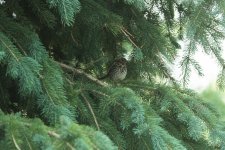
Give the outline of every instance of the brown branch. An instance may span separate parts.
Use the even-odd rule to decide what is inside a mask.
[[[17,150],[21,150],[21,149],[17,143],[13,134],[12,135],[13,142]]]
[[[127,83],[129,84],[125,84],[132,87],[141,88],[148,89],[149,91],[153,91],[157,89],[157,88],[152,87],[148,86],[144,86],[136,84],[131,83]]]
[[[31,150],[32,150],[32,147],[30,143],[27,138],[26,136],[26,142],[27,142],[30,149]]]
[[[110,97],[110,96],[102,92],[94,90],[90,90],[86,89],[86,91],[90,91],[94,93],[96,93],[105,97]]]
[[[125,31],[123,31],[125,30],[121,28],[121,30],[131,43],[137,48],[139,48],[135,43],[130,37],[128,33]]]
[[[98,125],[97,119],[93,110],[90,104],[87,99],[82,92],[81,95],[85,101],[88,106],[89,109],[94,119],[94,121],[98,130],[100,130],[99,123]]]
[[[71,144],[67,142],[66,144],[71,150],[75,150],[75,149]]]
[[[59,134],[54,132],[55,131],[48,131],[48,135],[56,138],[59,139],[61,138]]]
[[[25,51],[16,39],[16,38],[13,37],[15,36],[9,35],[12,39],[13,41],[23,53],[26,57],[27,55],[27,53]],[[1,26],[0,27],[1,29],[6,32],[5,28]]]
[[[12,38],[15,43],[23,53],[26,57],[27,55],[27,53],[26,52],[16,39],[13,37]]]
[[[128,31],[127,29],[123,27],[122,30],[123,28],[123,32],[124,31],[130,36],[133,38],[135,37],[129,32]]]
[[[75,38],[74,37],[72,31],[71,33],[71,37],[75,44],[76,43],[78,46],[79,44]]]
[[[74,68],[68,65],[58,62],[58,63],[61,67],[71,71],[77,74],[85,76],[85,77],[94,82],[102,86],[107,87],[110,85],[99,80],[91,75],[86,73],[80,69]]]
[[[96,63],[102,60],[103,59],[105,58],[103,57],[102,57],[98,58],[98,59],[86,64],[85,63],[86,69],[91,67]]]
[[[67,78],[64,79],[71,85],[74,85],[75,83],[71,81]]]
[[[109,98],[110,96],[106,94],[95,90],[90,90],[86,89],[83,91],[88,91],[98,94],[102,96],[107,97]],[[120,103],[116,101],[115,103],[120,106],[125,110],[125,107]]]
[[[48,135],[53,137],[57,139],[60,139],[61,137],[59,134],[53,131],[48,131]],[[75,148],[68,142],[66,142],[66,144],[71,150],[75,150]]]

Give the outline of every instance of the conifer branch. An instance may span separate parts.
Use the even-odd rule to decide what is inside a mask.
[[[194,3],[190,0],[183,2],[160,0],[124,0],[120,1],[82,0],[50,0],[44,1],[40,0],[20,2],[2,4],[0,0],[0,22],[4,22],[0,26],[0,63],[4,64],[0,69],[0,98],[5,99],[0,105],[0,149],[7,149],[11,148],[16,150],[48,148],[57,149],[79,150],[83,148],[98,150],[135,149],[168,149],[183,150],[192,147],[206,147],[210,149],[222,149],[225,145],[225,134],[219,113],[209,104],[201,100],[197,93],[192,93],[192,90],[187,90],[173,78],[171,70],[168,66],[173,61],[177,54],[179,45],[177,31],[182,41],[188,41],[185,53],[180,62],[182,66],[184,84],[188,83],[190,72],[193,66],[201,74],[201,67],[193,57],[198,45],[202,46],[206,54],[214,55],[222,67],[218,82],[221,87],[225,85],[224,77],[225,73],[225,61],[221,55],[222,48],[219,44],[224,37],[224,20],[220,17],[225,14],[223,6],[224,0],[218,1],[214,0]],[[129,63],[129,80],[114,86],[97,78],[97,74],[101,73],[101,66],[95,64],[101,62],[106,65],[105,59],[111,59],[132,48],[131,53],[126,53],[139,63]],[[68,63],[71,59],[80,57],[91,60],[80,68]],[[63,61],[57,62],[50,58],[46,47],[49,43],[57,59]],[[156,79],[148,82],[142,79],[158,77],[160,81],[165,78],[169,85],[158,83]],[[124,39],[128,42],[118,47],[117,43]],[[22,112],[22,116],[18,114],[10,114],[6,112]],[[78,47],[75,51],[70,51],[73,46]],[[12,14],[10,10],[21,10]],[[188,141],[178,137],[188,137]],[[177,17],[173,18],[175,13],[179,13]],[[93,71],[92,66],[99,69]],[[62,74],[62,70],[68,74]],[[41,119],[33,118],[35,116]]]
[[[17,62],[19,62],[19,58],[17,58],[17,56],[13,53],[13,49],[12,51],[11,48],[3,41],[4,40],[0,38],[0,40],[4,46],[8,49],[9,53],[11,53],[11,55],[15,58]]]
[[[121,30],[131,43],[137,48],[139,48],[139,46],[137,46],[137,45],[130,37],[130,36],[134,38],[135,37],[124,28],[121,28]],[[167,70],[164,70],[163,73],[166,77],[170,79],[174,84],[176,83],[175,79],[171,76]],[[161,60],[161,63],[160,61],[161,65],[165,65],[164,64]],[[159,50],[158,51],[160,54]],[[156,46],[157,48],[157,45]],[[160,56],[159,57],[160,59]]]
[[[165,65],[164,66],[164,61],[163,60],[159,55],[158,59],[159,57],[160,64],[159,65],[163,67],[164,68],[166,68],[162,70],[164,71],[162,72],[165,77],[167,77],[171,82],[172,80],[172,83],[176,85],[177,84],[176,80],[172,77],[169,71]]]
[[[98,130],[100,130],[100,129],[97,119],[93,110],[90,104],[87,99],[82,92],[81,95],[85,101],[88,106],[89,109],[94,119],[94,121]]]
[[[61,67],[71,71],[75,73],[80,75],[84,75],[85,77],[101,86],[107,87],[110,85],[99,80],[91,75],[86,73],[83,71],[79,69],[74,68],[68,65],[58,62],[58,63]]]
[[[43,87],[46,93],[50,100],[51,100],[52,104],[54,104],[55,107],[56,105],[53,99],[48,90],[43,83]]]
[[[14,42],[22,52],[24,55],[27,55],[25,51],[16,39],[17,38],[12,37],[14,36],[8,36],[11,37]],[[0,27],[3,31],[8,31],[4,29],[5,28],[1,26]]]
[[[18,47],[25,56],[27,56],[27,53],[25,51],[16,39],[17,38],[12,37],[13,40]]]
[[[141,140],[142,140],[144,144],[147,149],[147,150],[151,150],[146,141],[144,140],[146,139],[141,138]]]
[[[183,80],[182,85],[185,86],[187,82],[188,81],[190,68],[189,69],[190,65],[189,67],[190,62],[191,52],[191,48],[193,43],[192,42],[194,41],[190,41],[190,46],[189,46],[187,55],[186,55],[184,60],[182,61],[181,66],[183,67],[184,66]]]

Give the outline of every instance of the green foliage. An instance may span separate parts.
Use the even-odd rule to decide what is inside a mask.
[[[199,46],[203,47],[204,51],[215,56],[222,69],[218,82],[220,86],[224,87],[224,61],[221,55],[220,41],[224,38],[224,1],[203,1],[149,0],[81,0],[35,0],[31,1],[25,0],[12,0],[0,5],[0,133],[0,147],[4,149],[72,149],[85,150],[93,149],[112,150],[116,149],[125,150],[150,149],[159,150],[210,149],[224,149],[225,137],[223,119],[215,108],[192,91],[184,88],[171,76],[171,72],[167,65],[173,62],[180,47],[179,40],[186,41],[185,54],[181,63],[184,75],[183,83],[188,84],[191,67],[194,67],[202,76],[201,67],[192,57]],[[103,75],[114,59],[123,56],[129,57],[128,66],[128,74],[125,80],[120,82],[102,81],[96,79]],[[166,84],[158,84],[158,79],[168,81]]]
[[[1,111],[0,117],[1,119],[0,124],[1,124],[0,128],[1,134],[1,139],[0,144],[2,149],[50,149],[58,150],[63,149],[82,149],[86,150],[97,149],[102,150],[106,149],[113,150],[117,149],[109,138],[99,131],[96,131],[89,127],[76,124],[66,117],[61,116],[60,123],[57,127],[49,127],[45,125],[41,120],[37,119],[32,119],[22,118],[19,114],[11,115],[4,115]]]
[[[40,90],[36,87],[40,87],[40,82],[37,77],[41,67],[35,60],[29,57],[23,57],[16,47],[13,44],[4,34],[0,33],[1,44],[0,45],[1,49],[6,53],[6,58],[4,59],[8,65],[7,68],[7,74],[13,78],[14,79],[19,79],[20,93],[27,95],[28,94],[34,93],[38,93],[39,91]]]
[[[205,99],[206,102],[214,106],[215,107],[217,107],[212,109],[216,109],[217,108],[219,114],[223,121],[224,121],[225,118],[224,113],[225,115],[225,110],[224,108],[225,106],[223,98],[224,96],[224,92],[216,90],[218,89],[216,88],[215,87],[211,85],[211,86],[208,87],[208,88],[201,92],[201,96]]]
[[[204,51],[208,54],[213,54],[218,61],[219,63],[222,67],[223,69],[224,64],[224,60],[221,56],[221,51],[220,40],[224,38],[224,30],[220,29],[225,27],[222,19],[224,17],[218,17],[218,15],[223,15],[224,13],[225,12],[221,11],[221,5],[220,7],[221,2],[218,2],[218,4],[214,5],[214,1],[199,1],[201,2],[191,3],[186,2],[187,6],[192,8],[192,9],[184,11],[182,15],[188,15],[189,17],[185,19],[184,17],[183,22],[187,25],[185,29],[186,37],[188,41],[186,52],[183,63],[188,65],[184,65],[184,67],[186,71],[186,73],[184,73],[184,81],[185,83],[187,78],[188,80],[188,72],[190,72],[189,65],[193,65],[199,72],[200,68],[199,67],[195,67],[197,63],[193,63],[193,61],[191,61],[191,56],[196,52],[197,48],[199,45],[203,47]],[[219,82],[220,87],[222,84],[223,86],[223,82]]]
[[[146,9],[145,1],[143,0],[124,0],[124,2],[130,5],[132,5],[138,9],[142,11],[145,9]]]
[[[60,115],[65,115],[69,117],[74,120],[74,114],[68,109],[71,109],[66,100],[65,93],[63,88],[63,84],[62,73],[60,69],[48,56],[45,48],[36,34],[30,30],[27,26],[23,26],[15,22],[11,19],[6,17],[6,15],[2,14],[2,20],[6,23],[1,26],[2,31],[6,33],[13,41],[13,42],[2,33],[0,33],[1,41],[0,46],[3,52],[5,52],[5,58],[2,62],[7,65],[6,74],[15,80],[18,80],[19,89],[18,91],[21,96],[29,97],[32,96],[35,100],[34,101],[36,104],[38,99],[38,104],[46,118],[48,118],[50,123],[57,121]],[[9,30],[6,29],[9,28]]]
[[[38,0],[33,0],[35,1],[30,1],[30,2],[28,1],[29,6],[32,10],[33,11],[32,13],[38,17],[41,23],[49,27],[50,28],[54,28],[52,27],[56,26],[56,18],[54,14],[49,10],[47,4],[43,2]]]
[[[47,1],[50,5],[50,7],[57,7],[57,9],[61,18],[62,23],[66,25],[71,26],[74,22],[75,15],[79,12],[80,8],[80,2],[77,0],[60,0],[62,1],[58,0],[47,0]]]

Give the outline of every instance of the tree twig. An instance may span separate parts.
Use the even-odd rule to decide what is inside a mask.
[[[17,143],[13,134],[12,133],[12,138],[15,146],[17,150],[21,150],[21,149]]]
[[[71,33],[71,37],[75,44],[76,43],[78,46],[79,44],[75,38],[74,37],[72,31]]]
[[[48,135],[56,138],[59,139],[61,138],[59,134],[54,132],[55,131],[48,131]]]
[[[139,48],[135,43],[130,37],[126,31],[123,31],[125,30],[121,28],[121,30],[131,43],[137,48]]]
[[[48,131],[48,135],[53,137],[57,139],[60,139],[61,137],[59,134],[53,131]],[[66,144],[71,150],[75,150],[75,148],[68,142],[66,142]]]
[[[58,62],[58,63],[61,67],[71,71],[77,74],[85,76],[85,77],[94,82],[102,86],[107,87],[110,85],[99,80],[91,75],[86,73],[80,69],[74,68],[68,65]]]
[[[85,101],[94,119],[94,121],[98,130],[100,130],[100,129],[97,119],[93,110],[90,104],[87,99],[82,92],[81,95]]]
[[[94,93],[96,93],[105,97],[110,97],[110,96],[102,92],[96,90],[92,90],[86,89],[86,91],[90,91]]]
[[[123,27],[122,30],[123,28],[123,32],[124,31],[130,36],[133,38],[135,37],[129,32],[128,31],[127,29]]]

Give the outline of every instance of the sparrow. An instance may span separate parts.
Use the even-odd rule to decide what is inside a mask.
[[[98,79],[101,80],[109,77],[111,80],[116,81],[120,81],[124,79],[125,79],[125,78],[127,74],[127,64],[126,66],[127,60],[124,58],[118,58],[120,59],[116,59],[110,67],[106,75]]]

